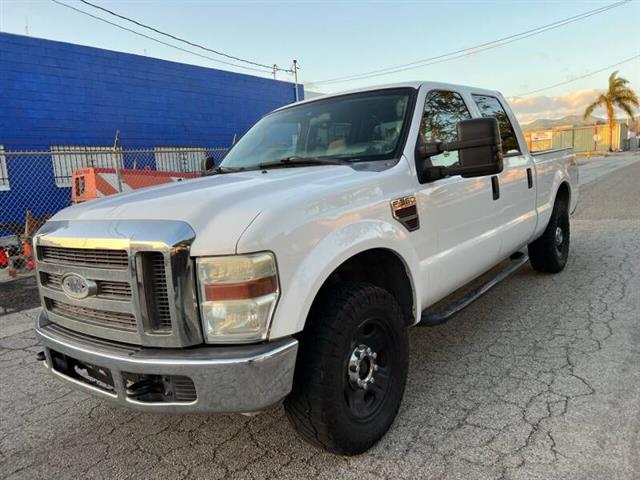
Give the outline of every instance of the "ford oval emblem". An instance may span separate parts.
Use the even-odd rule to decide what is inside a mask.
[[[76,299],[83,299],[91,295],[95,295],[97,288],[96,283],[86,279],[81,275],[74,273],[66,273],[61,280],[61,288],[68,297]]]

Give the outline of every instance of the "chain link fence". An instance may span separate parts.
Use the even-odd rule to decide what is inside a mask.
[[[226,152],[227,148],[172,147],[131,150],[118,147],[60,145],[53,146],[47,151],[7,151],[0,145],[0,269],[13,273],[31,269],[32,265],[29,243],[31,237],[43,223],[60,210],[75,203],[86,202],[111,195],[166,183],[201,177],[203,160],[211,156],[217,166]]]

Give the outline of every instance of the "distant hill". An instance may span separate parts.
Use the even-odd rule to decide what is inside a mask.
[[[581,115],[571,115],[558,119],[539,119],[522,126],[523,129],[529,131],[543,130],[555,127],[572,125],[570,126],[578,126],[598,124],[602,124],[607,123],[605,119],[599,117],[591,116],[584,120]]]

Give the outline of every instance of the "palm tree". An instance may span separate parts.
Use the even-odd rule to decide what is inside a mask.
[[[634,117],[633,106],[638,107],[639,103],[637,95],[628,85],[629,80],[617,76],[619,71],[614,71],[609,77],[609,87],[607,92],[598,96],[595,101],[588,106],[585,110],[583,118],[586,120],[598,106],[606,108],[609,127],[609,151],[613,151],[613,130],[615,122],[615,107],[619,108],[629,115],[630,119]]]

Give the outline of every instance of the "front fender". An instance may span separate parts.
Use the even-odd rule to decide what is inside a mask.
[[[364,219],[354,222],[346,223],[339,227],[326,231],[319,241],[314,241],[315,235],[323,228],[322,224],[308,225],[303,238],[288,238],[274,244],[270,248],[276,255],[280,280],[281,296],[277,306],[269,335],[270,340],[291,335],[303,329],[311,306],[318,292],[331,273],[348,259],[367,250],[378,248],[388,249],[397,255],[403,262],[412,285],[412,290],[415,318],[419,318],[420,300],[418,293],[420,289],[417,267],[419,263],[417,256],[408,238],[409,233],[401,225],[378,219]]]

